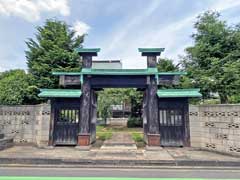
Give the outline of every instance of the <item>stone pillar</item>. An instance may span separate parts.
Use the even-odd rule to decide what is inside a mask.
[[[148,120],[147,142],[149,146],[160,146],[160,134],[158,114],[158,104],[157,89],[157,85],[156,80],[154,76],[148,76],[148,85],[146,90],[147,106],[147,122]]]
[[[82,85],[82,89],[81,106],[81,111],[79,127],[78,142],[78,146],[86,146],[90,145],[90,123],[91,105],[91,91],[90,78],[88,77],[84,77],[84,81]]]

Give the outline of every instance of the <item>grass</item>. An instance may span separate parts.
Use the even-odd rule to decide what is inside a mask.
[[[96,128],[97,132],[142,132],[142,128],[130,128],[123,126],[116,126],[102,125],[98,125]]]
[[[106,126],[99,125],[101,126],[97,126],[96,129],[96,138],[102,141],[104,141],[111,138],[112,136],[112,130],[105,127]]]
[[[131,133],[132,137],[132,138],[135,142],[138,148],[146,147],[145,146],[144,136],[142,132],[133,132]]]
[[[141,142],[145,139],[143,139],[143,134],[142,133],[134,132],[133,131],[132,136],[133,140],[136,142]]]
[[[122,126],[123,127],[116,126],[102,125],[98,125],[96,128],[96,138],[99,144],[100,145],[96,145],[97,147],[101,145],[102,142],[106,140],[111,138],[113,133],[116,132],[129,132],[131,134],[132,138],[135,142],[137,146],[138,147],[140,148],[145,146],[144,138],[143,135],[142,128],[129,128]]]

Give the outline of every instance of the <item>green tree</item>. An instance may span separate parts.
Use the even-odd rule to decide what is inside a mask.
[[[192,37],[194,41],[194,46],[186,48],[187,56],[183,58],[182,64],[188,73],[190,78],[192,78],[195,86],[200,87],[203,94],[205,98],[209,97],[210,92],[217,92],[219,95],[221,103],[228,103],[230,97],[237,94],[240,85],[239,81],[240,75],[239,66],[240,68],[240,63],[239,59],[240,55],[239,51],[240,49],[240,34],[239,27],[228,27],[225,21],[220,20],[220,13],[208,11],[198,17],[197,21],[194,26],[197,32],[193,34]]]
[[[35,85],[39,88],[56,88],[58,85],[58,78],[51,75],[51,71],[67,71],[80,70],[79,55],[73,50],[77,47],[81,47],[85,36],[76,36],[75,31],[70,28],[65,22],[56,20],[48,19],[43,26],[37,27],[36,40],[34,40],[31,38],[26,42],[28,49],[26,52],[27,63],[29,71],[33,78]]]
[[[12,105],[27,104],[31,104],[31,103],[33,99],[33,95],[37,89],[35,86],[31,85],[32,83],[32,77],[28,74],[26,74],[24,70],[11,70],[9,71],[3,72],[0,76],[0,104],[5,105]]]
[[[179,70],[178,66],[173,63],[173,60],[165,58],[159,58],[158,60],[157,67],[159,72],[166,72],[177,71]]]
[[[174,64],[173,60],[166,58],[159,58],[157,63],[157,67],[159,72],[175,72],[183,70],[184,69],[180,69],[179,65],[182,63],[180,63],[176,65]],[[187,76],[181,76],[179,81],[180,81],[178,85],[162,85],[163,89],[164,87],[167,88],[192,88],[193,86],[193,85],[190,78]]]

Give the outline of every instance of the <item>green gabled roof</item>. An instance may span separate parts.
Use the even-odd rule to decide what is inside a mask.
[[[100,50],[100,48],[76,48],[75,51],[79,53],[98,53]]]
[[[56,97],[71,98],[76,98],[80,97],[82,93],[81,90],[77,89],[42,89],[40,90],[41,92],[37,95],[40,97]]]
[[[199,93],[200,89],[161,89],[157,91],[157,93],[158,97],[162,98],[166,98],[183,97],[200,97],[202,96],[200,92]]]
[[[138,48],[138,51],[142,53],[159,53],[164,51],[166,49],[164,48]]]
[[[76,75],[80,75],[83,73],[79,72],[52,72],[53,75],[71,75],[69,76],[74,75],[72,76]]]
[[[82,74],[99,75],[153,75],[157,73],[157,68],[138,69],[95,69],[87,68],[83,68],[81,72]]]
[[[158,75],[187,75],[187,72],[158,72]]]

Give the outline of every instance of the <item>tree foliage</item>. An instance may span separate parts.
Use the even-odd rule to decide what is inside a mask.
[[[159,58],[157,63],[157,67],[159,72],[170,72],[177,71],[179,70],[178,66],[173,63],[173,60],[165,58]]]
[[[221,101],[221,103],[228,103],[231,96],[233,96],[239,93],[240,83],[240,30],[239,26],[229,27],[225,21],[220,20],[220,15],[216,12],[208,11],[198,17],[197,21],[194,26],[197,32],[193,34],[192,37],[194,41],[194,45],[190,47],[186,48],[187,56],[183,58],[182,64],[188,73],[193,82],[196,87],[200,87],[203,94],[205,98],[209,97],[210,92],[218,93]]]
[[[37,90],[36,86],[31,85],[32,79],[28,74],[26,74],[24,70],[11,70],[9,71],[3,72],[0,76],[0,104],[11,105],[28,104],[32,102],[33,98],[33,92],[37,91]]]
[[[111,88],[107,89],[103,89],[105,90],[99,92],[98,95],[98,110],[99,116],[103,118],[106,121],[107,118],[111,116],[111,105],[118,105],[124,103],[131,104],[132,108],[132,116],[136,115],[137,112],[141,111],[142,95],[142,93],[138,91],[135,90],[137,89],[129,88],[122,89],[116,88]],[[140,109],[139,111],[139,107],[140,105]]]
[[[43,26],[37,27],[36,40],[34,40],[31,38],[26,42],[28,49],[26,52],[27,63],[28,65],[29,73],[32,74],[35,85],[40,88],[56,88],[58,85],[57,77],[52,76],[51,72],[56,70],[61,71],[67,71],[80,70],[79,56],[74,50],[75,48],[80,46],[83,42],[84,36],[76,36],[74,31],[64,22],[56,20],[48,19]]]

